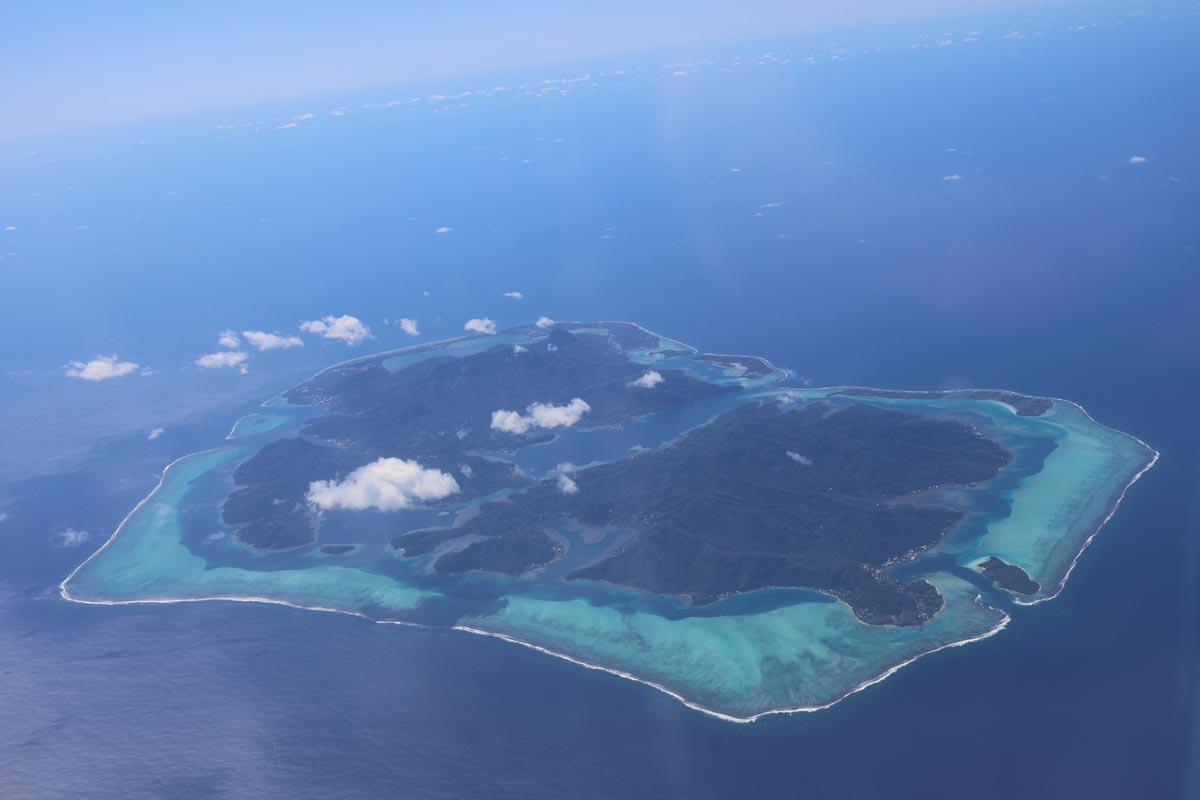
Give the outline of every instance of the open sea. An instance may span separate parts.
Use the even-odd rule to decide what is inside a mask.
[[[1200,311],[1200,19],[1193,4],[1169,2],[1133,14],[1116,3],[1064,4],[818,32],[805,39],[750,43],[419,86],[400,86],[0,144],[0,607],[0,798],[769,798],[974,797],[1194,798],[1200,795]],[[1074,399],[1101,422],[1143,439],[1163,454],[1088,550],[1057,600],[1015,612],[1011,626],[988,640],[933,655],[825,711],[732,724],[697,713],[654,689],[489,638],[378,625],[347,616],[244,603],[95,607],[63,602],[57,586],[156,484],[166,463],[218,441],[238,418],[319,368],[355,355],[458,335],[470,316],[512,325],[547,315],[560,320],[632,320],[705,351],[761,355],[820,386],[850,384],[906,389],[989,387]],[[251,354],[248,374],[194,367],[223,329],[295,332],[300,320],[355,314],[376,337],[354,348],[308,336],[305,348]],[[61,365],[111,352],[151,372],[94,384],[64,377]],[[422,337],[410,340],[393,321],[418,319]]]

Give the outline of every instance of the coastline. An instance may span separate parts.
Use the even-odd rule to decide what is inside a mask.
[[[629,672],[590,663],[569,655],[504,634],[466,626],[454,626],[449,629],[497,639],[534,650],[540,653],[564,660],[587,669],[608,673],[655,689],[673,698],[688,708],[724,721],[741,724],[752,723],[766,716],[817,712],[829,709],[853,695],[882,682],[903,668],[927,656],[948,649],[974,643],[991,637],[1005,629],[1012,618],[1006,613],[996,626],[980,635],[945,644],[918,654],[887,669],[879,675],[862,682],[827,703],[811,706],[800,706],[771,709],[742,717],[715,710],[689,700],[678,692],[662,684],[639,677]],[[982,598],[977,596],[976,603]]]
[[[999,609],[1003,619],[984,633],[940,645],[915,655],[854,686],[830,701],[819,705],[773,708],[747,716],[738,716],[706,707],[663,684],[639,677],[633,673],[597,664],[506,634],[466,625],[432,626],[398,620],[375,619],[360,612],[340,608],[291,602],[274,598],[245,595],[216,595],[204,597],[174,598],[170,597],[121,600],[86,599],[72,594],[69,585],[80,571],[108,548],[119,536],[128,522],[159,493],[172,469],[191,457],[217,452],[223,448],[219,447],[185,455],[166,465],[155,488],[130,511],[103,544],[78,565],[59,583],[59,594],[64,600],[87,605],[163,605],[186,602],[254,602],[288,607],[301,610],[340,613],[383,624],[392,624],[428,630],[455,630],[498,639],[523,646],[586,668],[609,673],[656,689],[670,696],[689,708],[729,722],[748,723],[772,714],[810,713],[830,708],[848,697],[883,681],[904,667],[930,654],[983,640],[1003,631],[1013,617]],[[1034,600],[1014,599],[1016,606],[1033,606],[1054,598],[1062,591],[1083,553],[1106,524],[1112,519],[1128,491],[1157,461],[1160,454],[1142,440],[1097,422],[1079,403],[1058,398],[1046,398],[1074,406],[1093,424],[1136,442],[1150,453],[1148,461],[1124,486],[1111,503],[1105,516],[1078,548],[1066,572],[1052,593]],[[396,353],[440,349],[451,343],[484,336],[480,335],[461,337],[360,357],[325,368],[316,374],[350,363],[390,356]],[[864,386],[836,386],[804,389],[815,392],[851,389],[874,390]],[[696,349],[682,343],[659,336],[635,323],[627,323],[661,340],[673,342],[698,354]],[[999,392],[1030,397],[1010,390],[984,389],[980,390],[955,390],[935,393],[945,395],[968,391]],[[778,372],[786,373],[764,358],[755,356]],[[231,438],[243,416],[234,425],[226,439]],[[976,594],[975,602],[986,608],[981,596]],[[837,602],[845,604],[842,600],[830,595]]]

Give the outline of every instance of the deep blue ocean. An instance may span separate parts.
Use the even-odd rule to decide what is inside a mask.
[[[816,32],[806,39],[749,43],[401,87],[160,120],[0,144],[0,309],[0,798],[743,798],[1005,797],[1190,798],[1200,796],[1200,157],[1200,20],[1192,3],[1133,8],[1096,2]],[[656,690],[491,639],[378,625],[345,616],[233,602],[97,608],[61,601],[56,586],[153,487],[167,462],[218,441],[241,414],[324,365],[367,352],[456,335],[470,316],[514,325],[545,314],[559,320],[628,319],[707,351],[762,355],[819,385],[855,384],[916,389],[999,387],[1075,400],[1102,422],[1144,439],[1163,454],[1085,555],[1059,599],[1016,611],[1008,630],[984,642],[936,654],[826,711],[734,725],[696,713]],[[225,328],[286,331],[325,315],[356,314],[376,336],[358,347],[309,338],[303,349],[251,354],[249,375],[193,367]],[[110,352],[154,371],[95,384],[65,377],[60,365]],[[417,341],[382,320],[418,319]]]

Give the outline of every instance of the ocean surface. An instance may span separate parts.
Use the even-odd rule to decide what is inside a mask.
[[[0,145],[0,286],[0,687],[0,796],[7,798],[714,797],[1053,796],[1189,798],[1199,795],[1200,433],[1194,402],[1200,386],[1200,154],[1200,19],[1189,4],[1167,3],[1133,14],[1118,4],[1032,8],[815,34],[807,40],[734,44],[711,52],[638,55],[620,61],[176,118]],[[96,608],[61,601],[56,587],[156,484],[166,463],[220,439],[240,416],[320,367],[358,354],[456,335],[470,316],[514,325],[544,314],[560,319],[629,319],[705,350],[758,354],[820,385],[858,384],[913,389],[997,387],[1076,400],[1099,421],[1145,440],[1163,455],[1088,550],[1058,599],[1023,609],[1001,635],[924,659],[828,710],[735,725],[697,713],[656,690],[485,637],[383,626],[340,615],[234,602]],[[193,367],[225,328],[287,331],[326,314],[356,314],[376,336],[356,348],[308,337],[304,349],[251,354],[249,375]],[[113,352],[154,372],[93,384],[64,377],[60,364]],[[423,336],[412,341],[384,319],[417,318]]]

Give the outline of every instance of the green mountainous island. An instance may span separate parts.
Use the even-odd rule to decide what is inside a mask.
[[[1006,626],[1015,607],[1050,599],[1060,590],[1081,551],[1157,454],[1137,440],[1100,425],[1073,403],[1000,391],[905,392],[847,387],[814,390],[760,357],[705,354],[629,323],[554,323],[531,325],[355,359],[326,369],[239,422],[223,446],[178,461],[106,544],[63,583],[63,596],[83,602],[116,603],[204,599],[247,599],[359,614],[376,620],[455,628],[504,638],[652,685],[697,708],[730,719],[825,707],[926,653],[991,635]]]

